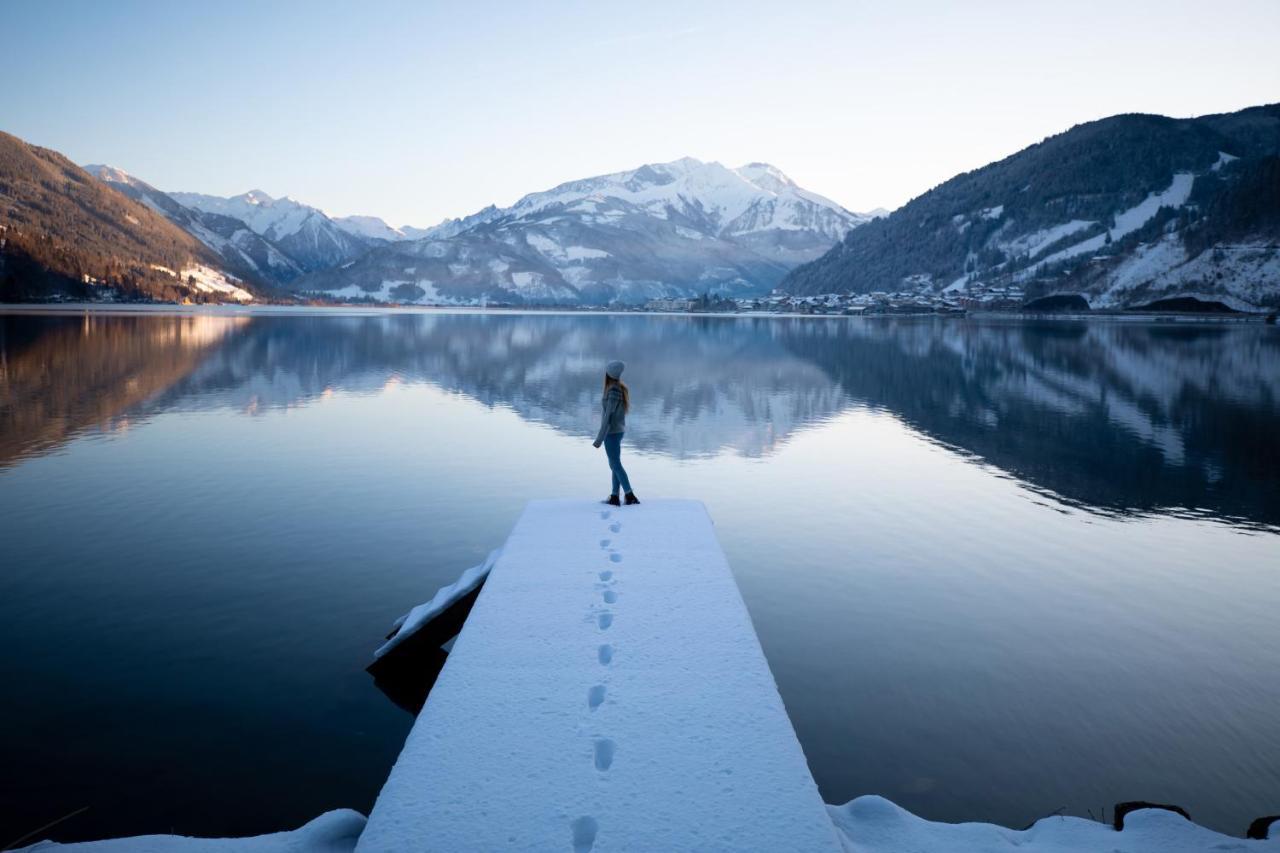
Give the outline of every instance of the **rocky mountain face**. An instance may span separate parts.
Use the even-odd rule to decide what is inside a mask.
[[[84,166],[86,171],[113,188],[157,212],[195,237],[220,256],[226,267],[242,278],[268,284],[282,284],[305,273],[301,266],[239,219],[218,213],[211,213],[181,204],[169,195],[130,174],[111,166],[93,164]]]
[[[1052,295],[1081,294],[1092,307],[1128,307],[1185,297],[1224,302],[1238,308],[1280,306],[1280,104],[1226,114],[1181,120],[1151,115],[1122,115],[1078,126],[995,163],[951,179],[889,215],[853,231],[823,257],[794,269],[782,286],[791,293],[806,294],[916,290],[949,291],[960,296],[1016,287],[1030,299]]]
[[[128,298],[205,301],[247,301],[253,296],[219,255],[150,206],[114,190],[55,151],[35,146],[0,132],[0,301],[22,301],[60,297],[81,299]]]
[[[425,231],[420,239],[377,247],[358,259],[304,277],[292,285],[296,290],[377,301],[466,303],[482,300],[517,303],[639,303],[655,297],[692,295],[698,293],[759,294],[777,285],[794,265],[816,257],[869,218],[851,213],[828,199],[801,188],[774,167],[756,163],[736,169],[690,158],[572,182],[526,196],[509,208],[492,207]]]
[[[173,192],[167,193],[174,201],[189,208],[238,220],[290,259],[305,273],[342,264],[363,254],[382,240],[364,233],[353,233],[352,229],[368,231],[368,221],[359,226],[349,223],[345,228],[319,210],[287,197],[275,199],[258,189],[228,198],[187,192]],[[374,218],[356,217],[361,220]]]

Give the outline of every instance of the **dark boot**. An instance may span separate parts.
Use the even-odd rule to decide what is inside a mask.
[[[640,502],[633,492],[627,492],[625,495],[625,505],[638,505]]]
[[[620,506],[621,504],[618,496],[615,494],[609,496],[603,503],[613,506]]]

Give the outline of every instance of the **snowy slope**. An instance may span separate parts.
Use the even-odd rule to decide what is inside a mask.
[[[392,227],[379,217],[358,215],[342,217],[335,217],[332,221],[340,228],[350,234],[367,241],[386,241],[390,242],[407,239],[406,232],[402,229]]]
[[[777,168],[757,162],[737,169],[687,158],[572,182],[523,197],[508,209],[492,207],[422,232],[420,240],[381,247],[350,265],[312,275],[296,284],[300,290],[344,294],[361,293],[378,300],[393,290],[401,294],[399,301],[470,302],[485,298],[498,301],[579,303],[642,302],[650,298],[712,292],[755,295],[774,287],[793,266],[822,254],[852,228],[868,220],[819,195],[800,188]]]
[[[222,214],[208,212],[186,206],[144,181],[118,168],[106,165],[92,164],[84,167],[90,174],[162,215],[191,234],[219,255],[226,263],[228,269],[243,278],[266,283],[282,283],[292,280],[303,273],[303,268],[273,244],[252,230],[241,220]]]
[[[178,271],[152,263],[151,268],[156,271],[168,275],[201,293],[218,295],[237,302],[251,302],[253,298],[251,293],[240,286],[240,280],[213,268],[200,264],[196,264]]]
[[[182,205],[209,213],[230,217],[243,222],[254,232],[275,246],[306,272],[322,269],[346,262],[366,252],[372,244],[378,241],[351,233],[319,210],[287,197],[276,199],[259,190],[227,198],[188,192],[172,192],[167,194]]]

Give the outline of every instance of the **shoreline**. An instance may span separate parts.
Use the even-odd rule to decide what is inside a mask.
[[[447,306],[332,304],[315,305],[212,303],[185,305],[164,303],[48,302],[0,303],[0,313],[43,315],[97,314],[102,316],[155,315],[231,316],[320,314],[326,312],[350,314],[441,314],[470,315],[475,314],[573,316],[630,316],[742,318],[781,318],[867,320],[938,320],[1027,321],[1228,324],[1257,323],[1275,325],[1275,312],[1238,312],[1234,313],[1106,310],[1083,312],[1037,312],[1021,310],[989,310],[948,313],[929,312],[819,313],[768,311],[662,311],[597,307],[576,308],[568,306]]]

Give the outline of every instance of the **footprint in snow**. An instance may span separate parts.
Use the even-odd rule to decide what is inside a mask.
[[[604,685],[595,685],[590,688],[588,694],[588,704],[590,709],[594,710],[600,706],[603,702],[605,697],[606,689]]]
[[[611,562],[618,563],[622,561],[622,556],[616,552],[610,554],[609,558]]]
[[[599,579],[603,582],[607,582],[611,580],[613,576],[613,570],[605,570],[598,573]]]
[[[615,743],[611,740],[607,738],[600,738],[595,740],[594,745],[594,757],[596,770],[607,771],[610,767],[614,758],[615,750]]]
[[[609,547],[611,540],[607,538],[601,539],[599,544],[601,549],[606,549]]]
[[[607,666],[610,665],[613,657],[613,647],[609,644],[601,644],[598,649],[598,659],[601,665]]]
[[[600,630],[606,630],[611,626],[613,619],[612,614],[606,612],[598,615],[597,619]]]
[[[612,604],[616,603],[617,599],[617,593],[612,590],[606,590],[603,594],[603,599],[605,603]]]
[[[619,533],[622,527],[620,522],[616,522],[611,524],[609,528],[611,532],[615,533]],[[604,517],[606,518],[609,516],[605,515]]]
[[[598,829],[597,821],[593,817],[585,816],[576,819],[571,823],[573,849],[575,853],[590,853],[594,845]]]
[[[600,518],[603,520],[608,520],[611,516],[611,511],[605,510],[600,512]]]

